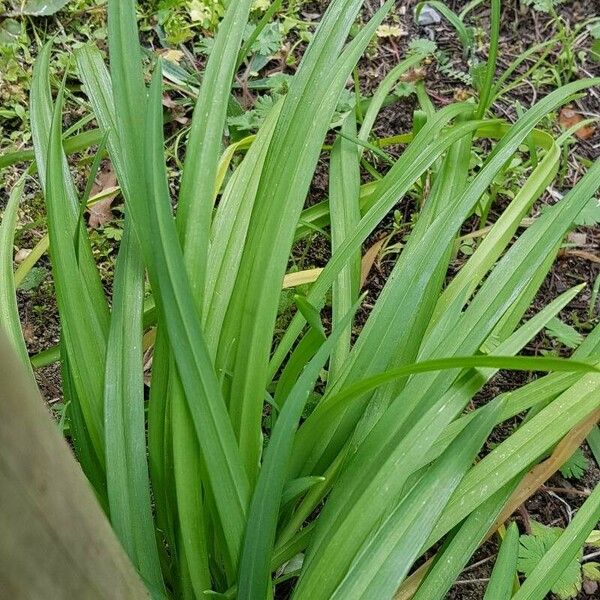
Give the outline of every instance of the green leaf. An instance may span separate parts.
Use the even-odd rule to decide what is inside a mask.
[[[520,536],[520,547],[518,565],[518,570],[528,576],[537,565],[544,554],[558,539],[563,532],[563,528],[553,527],[549,527],[532,520],[531,523],[531,534]]]
[[[547,334],[569,348],[577,348],[583,340],[583,336],[573,327],[565,323],[560,319],[555,317],[550,321],[546,327]]]
[[[250,50],[263,56],[269,56],[280,49],[283,39],[281,31],[281,25],[277,22],[272,22],[265,27],[257,38],[253,43]]]
[[[373,32],[393,5],[389,0],[349,44],[340,56],[340,50],[361,4],[358,0],[339,0],[330,4],[294,78],[284,101],[275,133],[266,157],[238,276],[226,317],[217,358],[217,368],[232,372],[229,407],[250,481],[255,480],[262,446],[260,431],[265,386],[268,382],[268,369],[281,286],[287,265],[296,226],[337,100],[353,67],[368,44]]]
[[[586,545],[590,545],[591,546],[600,548],[600,530],[594,529],[586,539]]]
[[[32,131],[36,153],[36,161],[45,195],[53,274],[62,330],[62,341],[68,354],[74,390],[79,400],[86,429],[100,465],[104,463],[103,420],[104,365],[106,353],[106,339],[109,323],[108,306],[86,233],[80,236],[79,253],[75,251],[74,242],[78,225],[79,205],[63,152],[61,128],[63,92],[59,92],[54,109],[52,107],[48,80],[50,47],[48,43],[42,50],[35,64],[31,98]],[[86,327],[80,327],[81,322],[86,322]]]
[[[574,454],[560,467],[561,474],[566,478],[578,480],[582,479],[589,466],[588,461],[580,447],[578,448]]]
[[[595,62],[600,63],[600,39],[596,39],[592,42],[591,49],[591,57]]]
[[[47,277],[49,273],[47,269],[43,267],[33,267],[18,286],[18,289],[24,291],[30,291],[35,289],[40,286]]]
[[[486,456],[466,476],[450,504],[446,513],[428,543],[428,547],[451,529],[492,493],[540,458],[574,427],[600,405],[600,401],[597,396],[600,380],[597,375],[589,375],[581,378]]]
[[[6,18],[0,24],[0,45],[6,46],[17,43],[21,33],[21,24],[16,19]]]
[[[162,100],[162,75],[160,66],[155,70],[147,110],[140,106],[140,98],[147,97],[142,76],[140,52],[133,1],[109,0],[109,33],[116,117],[126,168],[131,193],[125,195],[127,209],[130,213],[139,239],[161,321],[165,327],[201,450],[202,465],[208,492],[214,500],[214,506],[223,532],[225,559],[230,574],[234,572],[241,545],[250,491],[219,384],[206,344],[195,302],[195,297],[187,272],[173,217],[164,159]],[[214,193],[214,178],[211,183],[211,198]]]
[[[448,536],[448,540],[436,557],[435,561],[415,595],[413,600],[442,600],[464,568],[475,551],[483,541],[486,535],[519,482],[519,477],[494,494],[476,510],[471,513],[460,527],[457,532]],[[493,596],[494,600],[502,600],[501,596]],[[511,584],[514,571],[510,576]]]
[[[562,532],[536,524],[534,535],[526,537],[542,538],[542,542],[528,539],[527,543],[533,550],[525,550],[528,577],[515,595],[513,600],[532,600],[542,598],[551,590],[570,598],[576,594],[581,582],[581,568],[578,560],[582,553],[582,547],[586,539],[600,519],[600,486],[597,485],[566,529]],[[546,552],[540,556],[541,550]]]
[[[502,541],[500,548],[483,600],[510,600],[512,593],[517,571],[517,565],[519,549],[519,531],[516,523],[513,521],[506,531],[506,535]]]
[[[525,0],[525,4],[533,7],[534,10],[541,12],[547,13],[551,13],[561,4],[566,0]]]
[[[586,226],[594,226],[600,223],[600,201],[596,198],[591,198],[575,220],[575,225]]]
[[[293,448],[293,435],[298,425],[306,402],[329,355],[342,334],[348,326],[358,306],[357,303],[339,322],[332,334],[321,346],[304,370],[291,390],[280,413],[270,438],[252,499],[248,516],[248,522],[240,564],[237,599],[250,600],[266,597],[268,591],[271,560],[274,546],[278,515],[290,458]]]
[[[539,564],[542,558],[561,536],[564,530],[558,528],[551,528],[538,524],[532,524],[532,535],[524,535],[520,537],[519,559],[517,564],[518,570],[528,578]],[[551,591],[562,599],[575,598],[581,588],[582,582],[581,567],[578,561],[583,552],[579,551],[577,556],[572,559],[553,585]]]
[[[17,6],[16,10],[17,14],[36,16],[49,16],[54,14],[66,6],[69,0],[17,0]]]
[[[323,482],[327,478],[316,476],[306,477],[297,479],[287,482],[282,493],[281,505],[284,506],[290,502],[291,502],[315,485]]]
[[[8,338],[9,342],[24,366],[29,376],[33,377],[27,349],[22,331],[15,289],[13,270],[13,247],[15,230],[17,222],[19,205],[21,201],[28,173],[21,176],[12,190],[0,224],[0,326]]]
[[[433,54],[437,49],[437,45],[434,41],[427,38],[417,38],[411,40],[409,44],[409,51],[425,55]]]
[[[239,0],[230,4],[220,25],[204,74],[199,96],[194,111],[181,180],[177,218],[177,225],[184,252],[184,259],[188,273],[193,274],[190,280],[195,301],[198,306],[203,298],[206,275],[210,228],[219,155],[227,113],[228,99],[244,30],[253,0]]]
[[[142,322],[144,283],[144,270],[137,241],[128,220],[115,267],[111,323],[107,343],[104,409],[107,486],[111,523],[126,551],[142,577],[151,589],[165,591],[161,573],[154,528],[146,448],[142,336]]]
[[[338,136],[331,153],[329,187],[331,219],[331,235],[332,251],[335,251],[360,220],[359,192],[360,184],[359,152],[357,146],[346,137]],[[355,252],[348,265],[342,270],[333,286],[332,297],[332,322],[334,329],[345,316],[355,302],[358,296],[360,282],[361,262],[360,252]],[[341,336],[337,345],[333,350],[329,367],[328,382],[333,382],[337,377],[349,355],[350,351],[352,329],[350,325]],[[347,136],[356,136],[356,124],[355,115],[351,112],[343,122],[341,132]]]
[[[582,564],[582,573],[584,578],[588,580],[593,581],[600,582],[600,563],[592,561]]]
[[[492,428],[497,412],[502,406],[498,403],[491,403],[471,430],[465,432],[455,440],[451,449],[430,467],[418,482],[391,511],[389,515],[375,530],[346,569],[336,572],[332,569],[314,568],[318,561],[314,562],[314,548],[307,558],[293,598],[331,598],[337,600],[343,598],[360,598],[366,593],[378,598],[388,598],[392,596],[408,572],[454,490],[464,475]]]

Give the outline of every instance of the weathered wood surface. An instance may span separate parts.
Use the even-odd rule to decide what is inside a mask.
[[[23,600],[139,599],[149,597],[142,583],[119,543],[69,448],[52,421],[35,385],[26,377],[20,364],[0,331],[0,600]]]

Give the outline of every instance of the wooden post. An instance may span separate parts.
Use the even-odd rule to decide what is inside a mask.
[[[113,532],[88,483],[43,403],[35,384],[30,380],[3,335],[0,331],[0,600],[48,600],[123,599],[132,600],[148,598],[148,593]]]

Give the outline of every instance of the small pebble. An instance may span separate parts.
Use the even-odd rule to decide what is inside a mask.
[[[418,21],[419,25],[423,26],[427,26],[440,23],[441,21],[441,17],[439,13],[434,9],[427,5],[424,6],[419,15]]]
[[[14,258],[15,262],[19,264],[23,262],[29,255],[31,253],[31,249],[21,249],[16,252],[16,253]]]
[[[598,582],[590,580],[584,580],[583,585],[583,589],[586,594],[595,597],[596,593],[597,592],[599,587]]]

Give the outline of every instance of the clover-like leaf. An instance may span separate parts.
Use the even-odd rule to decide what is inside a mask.
[[[517,566],[518,570],[527,577],[531,574],[544,555],[559,538],[563,532],[561,528],[545,526],[532,520],[531,525],[532,535],[521,535],[520,540],[519,556]],[[552,588],[552,592],[563,600],[575,597],[581,589],[582,583],[582,574],[579,559],[582,555],[582,549],[567,566]]]
[[[580,480],[588,468],[588,461],[580,448],[563,464],[563,465],[560,469],[561,474],[566,478]]]

